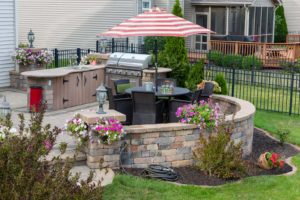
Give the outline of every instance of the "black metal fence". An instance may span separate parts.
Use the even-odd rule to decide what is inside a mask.
[[[80,62],[82,57],[86,56],[87,54],[95,52],[94,50],[88,49],[80,49],[82,48],[72,49],[60,50],[56,48],[52,50],[54,58],[53,62],[48,65],[48,68],[54,68],[63,67],[71,65],[78,65]]]
[[[256,107],[258,109],[292,114],[300,115],[300,73],[286,72],[279,70],[276,71],[272,70],[250,70],[231,68],[220,67],[212,65],[207,65],[205,68],[205,79],[210,80],[215,80],[216,74],[223,74],[227,82],[228,90],[228,95],[232,96],[252,102]]]

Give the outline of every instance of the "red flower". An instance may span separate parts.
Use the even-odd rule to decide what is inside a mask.
[[[274,165],[275,164],[276,164],[278,159],[279,159],[280,156],[278,155],[280,154],[274,153],[273,152],[270,158],[270,159]]]
[[[282,159],[279,163],[279,167],[282,168],[284,167],[285,163]]]

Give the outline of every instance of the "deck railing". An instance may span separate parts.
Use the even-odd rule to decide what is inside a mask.
[[[248,56],[253,55],[262,61],[264,67],[269,67],[274,68],[279,67],[285,62],[295,62],[300,56],[300,43],[268,43],[248,42],[226,41],[216,41],[212,40],[210,43],[210,47],[212,51],[217,51],[221,52],[225,55],[232,54],[237,55]]]
[[[300,34],[288,34],[286,37],[286,42],[289,43],[300,42]]]

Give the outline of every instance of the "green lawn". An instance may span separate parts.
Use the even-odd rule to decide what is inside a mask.
[[[289,142],[297,145],[300,146],[300,116],[290,116],[287,114],[277,113],[275,112],[257,111],[255,117],[255,126],[263,129],[271,133],[275,136],[276,136],[276,134],[277,130],[282,128],[289,129],[291,132],[290,136],[288,140]]]
[[[294,175],[289,177],[285,176],[264,176],[247,178],[238,183],[233,183],[218,187],[209,187],[211,188],[195,186],[179,186],[161,181],[149,180],[131,176],[121,175],[117,175],[112,185],[107,186],[104,190],[104,199],[107,200],[159,200],[191,200],[195,199],[224,200],[249,200],[267,200],[300,199],[300,170]],[[288,128],[291,130],[289,141],[300,146],[300,116],[291,116],[278,113],[261,111],[257,111],[255,118],[255,126],[262,128],[276,135],[276,130],[281,127]],[[298,168],[300,168],[300,155],[293,157],[293,161]]]
[[[147,180],[135,177],[122,175],[116,176],[112,185],[107,186],[104,190],[104,199],[107,200],[148,200],[191,200],[195,199],[224,200],[241,200],[239,199],[248,200],[271,200],[300,199],[300,173],[299,171],[294,175],[289,177],[283,176],[264,176],[247,178],[239,183],[228,184],[223,186],[210,188],[191,186],[179,186],[159,181]],[[292,159],[296,165],[300,168],[300,154]]]

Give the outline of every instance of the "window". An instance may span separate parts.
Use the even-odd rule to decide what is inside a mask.
[[[218,34],[223,35],[227,34],[226,33],[226,7],[212,7],[211,10],[211,29]]]
[[[245,21],[245,8],[243,7],[232,7],[230,8],[229,17],[229,34],[232,35],[244,35]]]
[[[142,11],[148,11],[151,7],[151,0],[142,0]]]
[[[274,8],[272,7],[250,7],[249,9],[250,13],[249,30],[249,35],[252,36],[255,41],[262,42],[272,42],[273,40],[273,28],[274,12]]]

